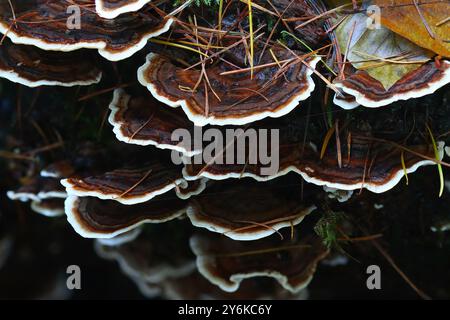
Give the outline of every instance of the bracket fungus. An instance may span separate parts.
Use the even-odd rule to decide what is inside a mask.
[[[337,149],[330,149],[322,159],[316,149],[308,145],[304,147],[298,145],[294,147],[288,143],[280,143],[280,150],[279,169],[275,174],[266,176],[260,174],[261,162],[254,165],[240,164],[228,165],[215,163],[211,164],[186,164],[183,173],[186,180],[195,180],[201,177],[205,177],[212,180],[219,180],[231,178],[251,177],[259,181],[267,181],[285,175],[290,172],[294,172],[300,175],[306,182],[341,190],[358,190],[363,188],[376,193],[383,193],[395,187],[405,174],[414,172],[422,166],[435,165],[435,154],[431,145],[419,145],[407,147],[413,152],[404,152],[405,167],[402,166],[401,160],[402,150],[394,146],[377,142],[370,142],[370,139],[362,139],[354,137],[349,151],[347,146],[342,146],[341,154],[351,154],[350,158],[344,161],[341,168],[337,160]],[[437,153],[440,161],[443,157],[445,143],[440,140],[437,144]]]
[[[407,175],[429,164],[438,169],[441,196],[450,183],[444,176],[450,164],[442,161],[444,153],[450,154],[450,129],[448,95],[444,87],[450,82],[449,7],[443,7],[442,1],[386,1],[343,1],[297,0],[199,0],[185,1],[163,0],[45,0],[0,1],[0,159],[1,188],[10,199],[24,201],[27,205],[0,201],[1,212],[16,209],[21,217],[25,207],[50,218],[65,215],[75,233],[91,240],[99,257],[115,261],[145,297],[181,299],[305,298],[319,262],[324,262],[324,272],[337,265],[354,275],[351,258],[372,252],[358,249],[371,242],[390,262],[398,246],[391,246],[387,255],[381,246],[402,234],[420,234],[423,240],[407,242],[424,244],[437,234],[416,232],[428,228],[439,234],[449,229],[448,219],[434,225],[426,212],[440,207],[433,200],[436,175],[423,174],[410,181]],[[41,227],[42,217],[10,219],[8,214],[0,220],[9,223],[52,237],[52,245],[44,245],[48,250],[86,256],[84,251],[65,250],[60,239],[72,241],[74,237],[56,236]],[[383,13],[378,28],[370,28],[370,4],[380,5]],[[330,293],[317,288],[330,279],[326,277],[314,283],[312,298]],[[18,240],[29,240],[30,235],[19,234]],[[420,227],[413,213],[421,213]],[[28,249],[45,243],[35,240]],[[52,226],[68,228],[57,220]],[[445,291],[436,286],[435,297]],[[104,130],[108,120],[113,131]],[[418,97],[409,103],[395,103]],[[397,204],[409,203],[406,209]]]
[[[111,111],[109,121],[118,140],[126,143],[140,145],[144,146],[151,145],[161,149],[168,149],[178,151],[182,153],[186,156],[191,156],[200,153],[202,150],[195,150],[193,145],[190,149],[174,140],[172,136],[173,132],[178,129],[193,130],[192,123],[179,110],[169,109],[164,105],[149,94],[140,96],[134,96],[128,95],[123,89],[116,89],[114,93],[113,99],[109,107]]]
[[[316,269],[317,263],[328,255],[328,250],[324,247],[320,238],[303,234],[301,239],[280,241],[276,235],[263,239],[247,243],[235,241],[218,235],[194,235],[191,239],[191,248],[197,257],[197,267],[200,273],[211,282],[227,292],[236,292],[243,280],[256,277],[270,277],[278,281],[281,286],[292,293],[299,292],[307,287],[312,279]]]
[[[46,199],[57,198],[64,199],[68,196],[64,189],[60,184],[58,179],[51,178],[35,177],[29,183],[22,186],[16,190],[11,190],[7,192],[7,196],[12,200],[19,200],[23,202],[34,201],[39,202]]]
[[[186,69],[175,64],[167,58],[157,54],[151,53],[147,56],[147,62],[138,71],[138,78],[141,84],[149,90],[155,98],[171,107],[181,107],[191,121],[198,126],[203,126],[208,124],[221,125],[241,125],[263,119],[267,117],[279,117],[288,113],[298,106],[299,102],[309,97],[315,86],[311,76],[319,58],[305,58],[305,65],[299,61],[292,64],[284,74],[280,73],[278,64],[256,71],[251,80],[250,71],[240,74],[223,75],[223,73],[231,70],[228,65],[223,62],[211,67],[206,70],[210,82],[214,83],[215,98],[208,99],[204,89],[201,85],[193,91],[201,74],[201,70],[193,69]],[[191,88],[187,90],[182,88]]]
[[[130,205],[136,204],[148,201],[177,187],[185,188],[189,185],[183,178],[179,169],[175,166],[168,164],[164,164],[160,161],[154,161],[147,165],[135,168],[127,168],[114,170],[103,174],[81,178],[72,178],[61,180],[62,185],[66,188],[68,194],[83,197],[96,197],[103,200],[114,200],[123,204]]]
[[[298,194],[285,191],[290,190],[286,179],[281,179],[264,183],[260,183],[250,179],[243,179],[238,182],[228,180],[212,183],[202,195],[191,200],[187,212],[189,218],[194,226],[205,228],[213,232],[220,233],[234,240],[255,240],[269,236],[283,228],[297,225],[309,214],[317,208],[313,204],[306,205],[307,201],[300,198]]]
[[[108,20],[100,17],[89,7],[93,4],[93,0],[78,0],[69,2],[57,0],[32,0],[16,2],[12,10],[7,0],[0,3],[0,32],[17,44],[33,45],[44,50],[59,51],[72,51],[84,48],[89,49],[97,49],[100,55],[109,60],[116,61],[128,58],[144,47],[149,39],[168,31],[174,19],[167,16],[163,17],[153,10],[147,10],[141,14],[125,14],[113,20]],[[70,7],[76,4],[80,11],[77,23],[72,26],[68,26],[72,18]]]
[[[143,224],[150,223],[161,223],[166,222],[181,216],[186,212],[186,203],[182,200],[177,198],[173,191],[154,199],[143,203],[131,205],[124,205],[116,201],[110,200],[103,200],[93,197],[85,197],[69,196],[65,202],[65,210],[68,221],[78,234],[86,238],[99,238],[110,239],[135,229]]]
[[[86,52],[82,51],[71,53],[48,52],[37,48],[21,45],[14,45],[8,40],[4,40],[0,47],[0,77],[29,87],[48,86],[62,86],[67,87],[79,85],[85,86],[98,83],[102,77],[102,73],[97,64],[95,57]]]
[[[365,70],[358,70],[348,75],[342,80],[335,80],[334,85],[345,93],[344,98],[340,97],[335,97],[334,103],[345,109],[352,109],[360,105],[367,107],[374,108],[388,105],[399,100],[407,100],[411,98],[418,98],[433,93],[438,89],[450,83],[450,62],[443,60],[438,68],[434,61],[429,61],[417,69],[411,71],[386,90],[382,83],[372,77]],[[354,97],[353,100],[347,96]]]

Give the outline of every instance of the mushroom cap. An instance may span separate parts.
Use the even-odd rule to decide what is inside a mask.
[[[297,293],[306,288],[312,279],[316,269],[317,263],[328,255],[328,250],[324,247],[320,238],[316,236],[303,234],[301,239],[289,239],[282,241],[275,235],[271,237],[251,242],[241,242],[217,235],[194,235],[191,239],[191,248],[197,257],[197,267],[200,273],[211,282],[227,292],[236,292],[243,280],[256,277],[270,277],[275,279],[287,290],[293,293]]]
[[[102,73],[97,64],[95,57],[86,52],[77,52],[69,53],[49,52],[33,47],[21,45],[13,45],[9,40],[5,40],[0,47],[0,77],[29,87],[48,86],[62,86],[67,87],[79,85],[90,85],[101,81]]]
[[[131,206],[125,205],[113,200],[103,200],[93,197],[85,197],[69,196],[65,202],[65,211],[69,222],[78,234],[86,238],[100,238],[109,239],[113,238],[137,228],[143,224],[150,223],[162,223],[176,218],[182,215],[186,212],[186,203],[182,200],[178,198],[172,192],[149,201]]]
[[[345,94],[343,99],[339,97],[335,97],[334,103],[345,109],[352,109],[360,105],[367,107],[374,108],[384,106],[400,100],[407,100],[411,98],[418,98],[433,93],[438,89],[446,85],[450,82],[450,62],[443,60],[439,69],[434,61],[429,61],[417,69],[410,72],[394,84],[393,86],[386,90],[380,82],[372,77],[364,70],[358,70],[350,75],[346,76],[344,80],[335,80],[334,83],[336,87],[341,89]],[[353,99],[347,98],[349,95],[355,98],[353,103]]]
[[[175,130],[180,129],[184,129],[192,132],[194,128],[192,124],[180,110],[168,108],[149,94],[138,96],[133,96],[129,95],[122,89],[115,90],[113,99],[109,107],[111,111],[109,121],[118,140],[127,143],[145,146],[152,145],[158,148],[178,151],[182,153],[186,156],[192,156],[201,152],[201,150],[195,150],[193,146],[185,146],[181,143],[174,141],[172,135]]]
[[[301,198],[296,192],[291,192],[294,187],[287,179],[280,178],[274,181],[262,183],[249,179],[243,179],[237,182],[228,180],[212,183],[202,195],[191,200],[188,208],[187,214],[193,225],[205,228],[213,232],[220,233],[234,240],[256,240],[269,236],[283,228],[298,225],[306,216],[317,208]]]
[[[280,67],[276,66],[259,69],[255,69],[253,79],[250,79],[250,71],[242,74],[221,75],[222,72],[230,71],[230,66],[220,61],[206,70],[209,80],[220,100],[213,96],[206,100],[205,89],[201,84],[194,92],[182,88],[195,88],[199,78],[201,71],[196,69],[187,69],[178,66],[162,55],[151,53],[147,56],[147,61],[138,71],[138,78],[141,84],[146,87],[156,99],[172,107],[181,107],[191,121],[198,126],[203,126],[208,124],[225,125],[241,125],[269,117],[279,117],[288,113],[298,106],[299,101],[304,100],[309,97],[315,86],[311,76],[319,58],[306,58],[305,62],[311,67],[306,66],[300,62],[290,66],[284,77],[277,74]]]
[[[100,17],[108,19],[113,19],[124,13],[137,11],[139,10],[148,3],[153,0],[95,0],[96,10],[97,13]]]
[[[44,50],[61,51],[74,51],[82,48],[97,49],[100,55],[111,61],[126,59],[144,47],[149,39],[165,32],[169,29],[173,21],[170,17],[161,18],[158,14],[151,10],[147,10],[141,14],[131,14],[123,15],[114,20],[103,19],[90,9],[91,0],[78,0],[70,2],[55,0],[29,0],[13,4],[15,15],[18,19],[14,23],[14,16],[7,1],[3,1],[0,5],[1,12],[0,17],[0,32],[11,39],[16,44],[34,45]],[[68,29],[67,24],[71,14],[67,7],[76,4],[81,11],[80,20],[81,28]],[[19,21],[22,16],[26,17],[25,21]]]
[[[183,178],[179,168],[170,164],[165,164],[159,159],[155,159],[154,161],[146,165],[115,170],[98,175],[79,178],[71,178],[62,180],[61,184],[65,187],[68,194],[83,197],[89,196],[98,198],[104,200],[114,200],[123,204],[129,205],[136,204],[148,201],[159,195],[163,194],[179,186],[183,187],[187,187],[187,183]]]
[[[350,160],[343,160],[343,167],[339,168],[337,160],[337,150],[330,148],[321,160],[319,153],[310,145],[303,146],[298,144],[293,144],[280,141],[279,158],[279,168],[277,173],[273,175],[261,175],[262,163],[252,164],[241,164],[227,165],[215,163],[203,164],[186,164],[183,173],[186,180],[193,180],[203,177],[213,180],[221,180],[231,178],[251,177],[259,181],[265,181],[273,179],[291,172],[295,172],[302,176],[307,182],[341,190],[358,190],[363,188],[376,193],[381,193],[391,189],[404,177],[404,170],[400,161],[402,150],[391,145],[358,138],[354,136],[351,143]],[[407,173],[415,172],[420,166],[435,165],[435,162],[409,152],[404,152],[405,169]],[[433,158],[435,157],[432,145],[417,145],[407,147],[417,153]],[[440,161],[444,152],[444,142],[438,141],[437,146]],[[342,146],[341,151],[343,155],[348,154],[347,146]],[[367,166],[373,162],[368,172]]]

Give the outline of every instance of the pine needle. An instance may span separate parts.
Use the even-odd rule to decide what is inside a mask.
[[[335,130],[335,126],[332,126],[328,131],[324,139],[323,144],[321,150],[320,159],[322,159],[324,157],[327,147],[332,136]]]
[[[155,43],[180,48],[194,52],[195,52],[202,55],[206,57],[208,57],[208,55],[199,50],[192,48],[191,47],[176,43],[174,43],[162,40],[151,38],[153,39],[149,39],[149,41]]]
[[[250,42],[250,59],[251,75],[251,79],[253,79],[253,75],[254,57],[254,43],[253,24],[252,4],[252,2],[251,0],[247,0],[248,6],[248,10],[249,10],[248,14],[249,22]]]
[[[281,30],[281,34],[284,34],[288,35],[301,44],[308,50],[311,52],[314,52],[314,50],[308,45],[303,41],[297,37],[293,34],[287,31],[283,30],[282,32]],[[320,59],[321,63],[333,74],[336,76],[338,75],[333,71],[329,65],[325,63],[321,57]]]
[[[406,178],[406,185],[410,184],[409,183],[408,173],[407,173],[404,157],[404,151],[402,151],[401,156],[401,162],[405,178]]]
[[[426,127],[428,132],[430,136],[433,147],[433,148],[437,162],[440,184],[439,197],[441,197],[443,193],[444,189],[444,178],[443,174],[442,165],[438,162],[440,162],[440,158],[439,153],[437,147],[437,145],[430,127],[429,127],[427,123]]]

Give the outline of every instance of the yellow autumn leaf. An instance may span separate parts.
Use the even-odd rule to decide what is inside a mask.
[[[430,50],[444,57],[450,57],[450,22],[448,19],[450,16],[450,1],[446,0],[373,0],[374,4],[380,7],[381,11],[381,23],[392,31],[413,42],[419,46]]]

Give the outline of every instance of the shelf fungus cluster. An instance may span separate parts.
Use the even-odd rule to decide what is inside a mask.
[[[412,101],[420,110],[423,96],[430,95],[450,82],[450,50],[447,38],[450,24],[441,19],[428,31],[435,36],[425,43],[410,37],[394,22],[400,17],[382,18],[375,27],[369,26],[366,6],[373,4],[389,9],[389,1],[366,1],[359,10],[333,9],[331,1],[285,0],[275,1],[202,1],[100,0],[0,1],[0,77],[24,86],[36,95],[29,115],[50,103],[59,91],[71,95],[52,116],[57,118],[75,108],[73,119],[55,128],[51,120],[44,130],[34,120],[28,123],[48,143],[48,131],[60,138],[64,151],[38,145],[35,149],[46,154],[32,159],[33,165],[19,180],[21,186],[6,193],[10,199],[31,202],[31,209],[46,216],[65,216],[79,236],[95,239],[95,249],[102,258],[115,261],[147,297],[188,298],[305,298],[318,263],[328,255],[330,248],[313,227],[332,206],[343,207],[365,190],[376,194],[388,192],[422,166],[437,165],[441,174],[446,136],[440,126],[410,110],[414,107],[397,101]],[[450,9],[429,4],[425,16],[430,19]],[[82,130],[96,120],[101,126],[94,134]],[[11,161],[29,159],[12,151]],[[86,148],[79,148],[86,137],[92,143]],[[407,15],[417,14],[405,5]]]

